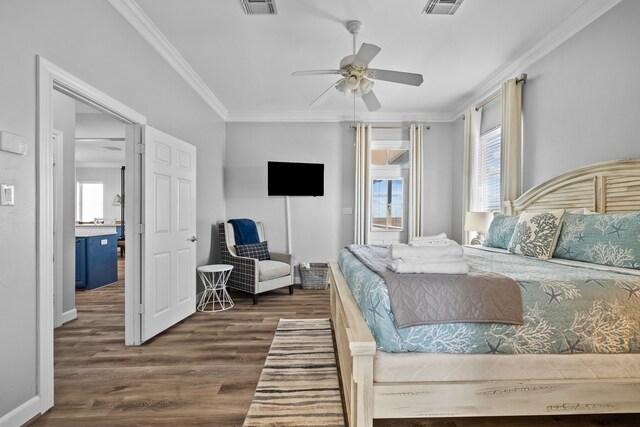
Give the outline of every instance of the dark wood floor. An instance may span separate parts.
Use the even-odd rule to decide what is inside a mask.
[[[253,306],[249,296],[231,291],[236,307],[221,313],[197,313],[140,347],[124,347],[124,285],[120,283],[92,291],[76,293],[78,319],[55,330],[55,407],[31,424],[37,426],[217,426],[241,426],[248,409],[279,318],[329,318],[329,291],[308,291],[299,289],[290,297],[286,289],[264,294],[258,306]],[[435,427],[490,426],[584,426],[605,425],[640,426],[640,416],[634,415],[610,416],[546,417],[404,420],[377,420],[374,426],[431,426]]]

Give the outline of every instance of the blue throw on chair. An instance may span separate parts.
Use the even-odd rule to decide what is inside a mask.
[[[260,243],[260,241],[256,225],[254,221],[249,219],[232,219],[228,221],[232,226],[234,230],[235,244],[238,245],[244,245],[249,244]]]

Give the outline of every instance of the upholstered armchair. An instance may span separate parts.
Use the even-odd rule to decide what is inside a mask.
[[[238,256],[235,246],[234,230],[232,224],[226,223],[218,223],[220,239],[221,263],[233,265],[233,269],[228,281],[227,286],[253,295],[253,304],[258,304],[258,294],[287,286],[289,287],[289,294],[293,294],[293,282],[294,276],[292,258],[291,254],[269,252],[270,260],[260,260],[253,258]],[[261,242],[266,240],[262,222],[256,222],[257,231]]]

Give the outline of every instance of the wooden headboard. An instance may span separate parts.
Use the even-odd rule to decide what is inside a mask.
[[[640,211],[640,159],[628,159],[600,163],[580,168],[556,177],[529,190],[512,203],[512,214],[518,214],[523,211],[544,211],[563,208],[568,209],[587,208],[593,212],[608,213]]]

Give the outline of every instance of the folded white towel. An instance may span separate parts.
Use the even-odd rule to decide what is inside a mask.
[[[417,236],[412,238],[412,242],[415,241],[425,241],[438,240],[447,239],[447,237],[446,233],[439,233],[441,234],[426,236]]]
[[[415,265],[422,264],[447,263],[455,263],[466,262],[465,258],[461,256],[459,257],[450,257],[433,259],[431,258],[416,258],[408,257],[399,258],[397,259],[406,264],[411,264]]]
[[[447,258],[461,258],[463,255],[463,247],[454,242],[445,246],[414,246],[403,244],[394,243],[390,245],[389,251],[389,255],[391,259],[406,258],[422,258],[432,260],[437,260]]]
[[[423,236],[415,237],[411,239],[409,244],[412,246],[446,246],[452,244],[457,244],[454,240],[448,239],[445,233],[440,234],[431,236]]]
[[[469,268],[466,262],[462,261],[458,262],[434,263],[410,264],[401,259],[396,259],[392,260],[387,260],[387,268],[397,273],[420,273],[443,274],[468,274]]]

